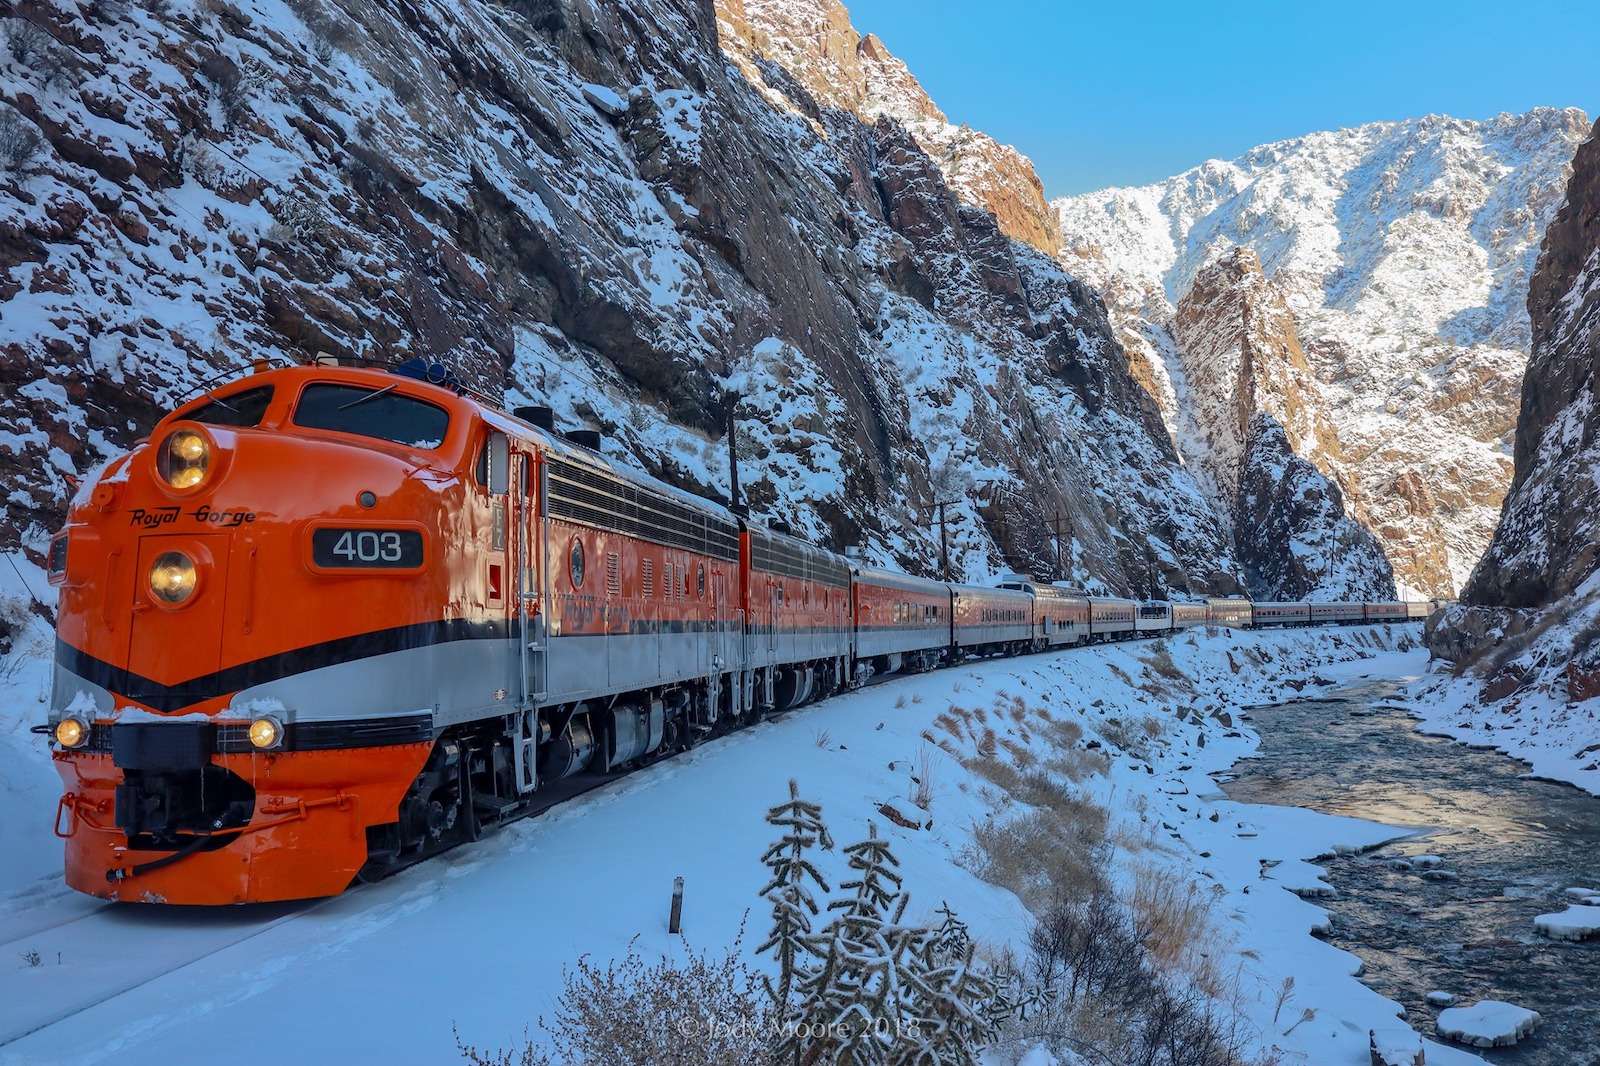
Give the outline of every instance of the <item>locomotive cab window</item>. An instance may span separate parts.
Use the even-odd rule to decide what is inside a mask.
[[[382,389],[326,383],[308,385],[302,393],[293,416],[294,424],[308,428],[323,429],[369,437],[429,450],[442,446],[449,426],[449,413],[436,405],[394,392],[392,385]]]
[[[180,412],[179,417],[187,420],[213,425],[243,428],[255,427],[260,424],[275,392],[273,386],[265,385],[210,399],[188,412]]]
[[[509,439],[502,433],[490,432],[480,452],[476,473],[477,481],[493,495],[504,495],[509,489],[509,472],[510,458]]]

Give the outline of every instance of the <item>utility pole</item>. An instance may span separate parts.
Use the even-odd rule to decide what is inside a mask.
[[[724,393],[727,412],[727,431],[730,467],[730,503],[729,510],[739,517],[748,517],[748,508],[741,502],[738,475],[738,461],[736,439],[736,409],[741,397],[737,392],[729,391]]]
[[[1051,526],[1055,547],[1055,580],[1067,580],[1064,572],[1062,544],[1063,539],[1061,526],[1063,519],[1058,509],[1054,514]]]
[[[946,507],[958,501],[954,500],[939,500],[935,505],[938,510],[938,519],[940,526],[940,570],[941,580],[950,581],[949,566]]]

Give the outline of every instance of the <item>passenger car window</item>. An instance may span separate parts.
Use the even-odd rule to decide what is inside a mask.
[[[333,384],[311,384],[303,391],[293,417],[294,424],[308,428],[327,429],[385,440],[429,450],[440,447],[448,429],[450,416],[443,408],[391,391],[393,386],[383,389]]]
[[[214,425],[245,428],[259,425],[272,398],[274,391],[273,386],[265,385],[214,398],[180,417],[192,421]]]

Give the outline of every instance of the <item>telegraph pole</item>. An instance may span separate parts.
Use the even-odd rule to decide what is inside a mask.
[[[946,507],[958,501],[954,500],[939,500],[935,505],[938,510],[938,519],[940,527],[940,568],[941,580],[949,581],[949,564]]]
[[[1066,576],[1064,572],[1062,545],[1063,540],[1061,527],[1063,519],[1059,511],[1055,511],[1051,526],[1054,539],[1056,559],[1055,564],[1055,580],[1065,580]]]
[[[738,461],[736,441],[736,407],[742,397],[738,392],[728,391],[725,395],[727,411],[727,431],[730,467],[730,503],[729,510],[741,517],[748,516],[748,508],[741,502],[738,475]]]

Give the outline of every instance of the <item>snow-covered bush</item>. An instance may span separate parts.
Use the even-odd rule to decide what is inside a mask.
[[[4,35],[6,48],[15,62],[27,66],[36,57],[41,55],[51,46],[52,40],[49,34],[37,25],[20,18],[6,20]]]
[[[315,244],[325,240],[331,229],[322,206],[309,199],[292,195],[283,198],[274,210],[275,223],[269,230],[268,235],[271,239],[286,243],[291,239],[302,244]]]
[[[33,125],[10,107],[0,107],[0,172],[20,174],[26,171],[41,154],[43,143]]]

